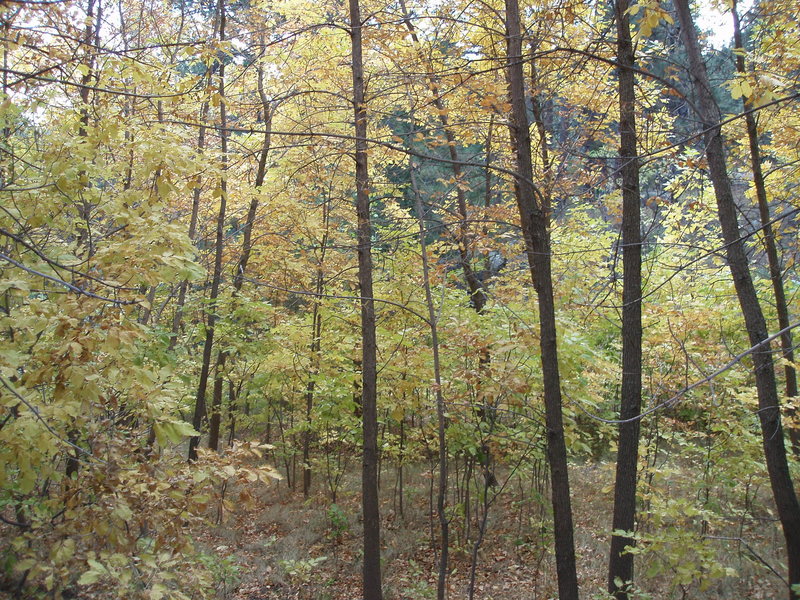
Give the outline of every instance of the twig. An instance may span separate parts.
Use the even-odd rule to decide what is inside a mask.
[[[90,297],[119,305],[127,305],[138,304],[139,300],[128,300],[126,301],[114,299],[98,295],[83,289],[61,279],[41,272],[26,266],[0,252],[0,258],[17,267],[33,275],[38,276],[53,282],[64,286],[70,290],[80,295],[84,295]]]
[[[800,321],[794,323],[761,341],[743,352],[737,355],[727,363],[720,368],[709,375],[684,388],[667,400],[658,404],[643,412],[639,415],[628,419],[606,419],[589,412],[581,406],[579,402],[575,402],[576,406],[585,414],[591,418],[604,423],[613,424],[627,423],[642,419],[647,416],[663,408],[673,405],[685,395],[696,388],[711,381],[740,362],[745,358],[767,345],[773,340],[781,336],[791,330],[800,326]]]
[[[103,464],[107,464],[105,461],[95,456],[90,452],[79,446],[61,437],[46,421],[40,414],[37,409],[14,388],[4,377],[0,376],[0,383],[12,393],[19,401],[23,403],[54,437],[63,443],[73,448],[79,452],[88,456],[93,460]]]
[[[763,558],[756,552],[752,548],[743,538],[739,537],[718,536],[710,535],[705,535],[705,539],[710,539],[726,541],[735,541],[744,545],[748,552],[784,583],[788,589],[790,586],[789,582],[778,572]]]
[[[428,318],[405,305],[389,300],[377,298],[367,298],[360,296],[350,296],[313,292],[288,288],[272,285],[262,281],[244,277],[243,279],[257,286],[264,287],[275,290],[295,294],[315,297],[362,301],[367,300],[395,306],[412,314],[430,326],[430,322]]]

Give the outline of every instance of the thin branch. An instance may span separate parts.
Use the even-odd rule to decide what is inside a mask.
[[[73,274],[93,281],[110,288],[127,291],[133,291],[137,288],[128,287],[121,285],[112,284],[67,265],[64,265],[50,258],[32,244],[27,242],[20,237],[0,227],[0,235],[4,235],[17,242],[36,254],[40,258],[53,267],[66,270]]]
[[[743,538],[739,537],[705,535],[704,537],[708,539],[738,542],[745,546],[748,552],[771,572],[782,581],[788,589],[790,586],[789,582],[779,573],[763,558],[756,552],[753,549]]]
[[[38,276],[63,286],[78,294],[119,305],[129,305],[138,304],[140,300],[126,300],[128,301],[114,299],[98,295],[83,289],[61,279],[41,272],[26,266],[0,252],[0,259],[4,260],[13,265],[33,275]]]
[[[627,423],[639,420],[664,408],[674,405],[684,396],[691,391],[711,381],[737,364],[750,355],[760,350],[763,346],[767,345],[773,340],[778,338],[787,332],[795,328],[800,327],[800,321],[798,321],[759,342],[745,351],[735,356],[727,363],[717,370],[705,377],[684,388],[670,398],[644,411],[638,416],[627,419],[606,419],[589,412],[581,406],[579,402],[575,402],[575,405],[585,414],[593,419],[604,423],[613,424]]]
[[[31,412],[55,438],[79,452],[89,457],[93,460],[103,464],[107,464],[107,462],[95,456],[90,452],[79,446],[61,437],[46,421],[40,414],[37,409],[14,388],[4,377],[0,376],[0,383],[6,388],[21,402],[28,408]]]
[[[389,300],[377,298],[367,298],[360,296],[350,296],[320,293],[287,288],[266,283],[266,282],[253,279],[244,276],[243,279],[257,286],[294,294],[314,297],[364,301],[369,300],[397,307],[415,316],[430,326],[430,321],[426,317],[405,305]]]

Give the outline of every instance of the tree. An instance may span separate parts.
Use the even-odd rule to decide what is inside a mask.
[[[698,116],[702,125],[710,176],[716,197],[718,214],[724,240],[727,259],[751,345],[755,349],[753,353],[753,368],[757,390],[763,447],[773,495],[786,542],[789,582],[793,586],[800,584],[800,507],[795,492],[787,460],[773,360],[766,323],[753,283],[737,218],[737,210],[727,169],[719,108],[711,92],[712,89],[701,53],[688,0],[675,0],[675,5],[688,58],[691,77],[696,99]],[[795,586],[789,592],[789,598],[797,599],[800,595]]]
[[[357,237],[358,241],[358,274],[361,311],[361,342],[362,348],[361,371],[361,404],[363,433],[362,466],[363,548],[363,588],[364,600],[382,600],[380,561],[380,527],[377,466],[378,460],[377,435],[377,369],[376,336],[372,273],[372,230],[370,210],[369,179],[367,157],[367,110],[364,91],[364,73],[362,53],[362,38],[363,22],[361,17],[359,0],[349,0],[350,32],[352,52],[353,100],[354,113],[356,206],[358,221]]]
[[[217,317],[216,306],[222,278],[222,262],[224,250],[227,195],[227,176],[225,172],[227,148],[227,120],[225,99],[225,59],[220,59],[218,69],[218,86],[220,117],[220,133],[222,160],[222,174],[214,195],[220,200],[216,221],[216,233],[214,249],[214,259],[211,286],[209,294],[209,307],[206,312],[205,335],[201,367],[192,423],[195,430],[199,432],[207,415],[206,396],[208,381],[210,375],[214,340]],[[226,18],[225,5],[223,0],[218,0],[215,29],[218,33],[220,42],[224,43]],[[212,407],[212,417],[220,409],[219,404],[221,397],[221,383],[218,372],[215,376],[213,403],[217,405]],[[200,438],[196,436],[190,439],[189,452],[188,457],[190,461],[196,460]],[[215,418],[217,437],[219,430],[219,416]],[[209,441],[213,441],[212,435]]]
[[[751,109],[756,107],[749,97],[742,95],[742,100],[753,178],[763,237],[763,242],[766,252],[778,320],[778,326],[781,333],[780,341],[783,357],[786,362],[784,370],[786,397],[791,401],[798,396],[797,375],[794,360],[793,338],[790,326],[790,316],[783,278],[783,273],[774,234],[763,170],[756,115]],[[740,20],[736,1],[733,0],[731,7],[734,29],[734,48],[738,49],[736,56],[736,70],[742,78],[747,76]],[[800,430],[793,426],[789,432],[794,454],[800,457]],[[792,409],[791,414],[796,414]]]
[[[545,419],[547,431],[547,452],[552,484],[552,502],[555,537],[555,548],[559,593],[562,600],[578,600],[578,590],[567,457],[562,413],[556,325],[551,272],[549,229],[551,207],[544,204],[544,198],[533,184],[530,134],[527,114],[523,67],[522,38],[518,0],[506,0],[507,62],[510,101],[512,108],[511,137],[516,160],[515,191],[532,281],[538,299],[540,347],[544,391]]]
[[[622,212],[623,279],[622,350],[622,377],[620,419],[617,455],[611,550],[609,563],[608,590],[619,599],[627,600],[629,587],[633,581],[634,555],[625,549],[635,543],[630,535],[615,532],[630,532],[634,530],[636,512],[636,490],[642,385],[641,258],[641,230],[639,180],[639,163],[637,153],[634,52],[630,29],[629,1],[617,0],[614,6],[617,31],[617,51],[620,121],[620,153],[623,203]]]
[[[410,170],[411,187],[415,198],[415,210],[418,222],[420,245],[422,256],[423,283],[428,320],[431,336],[431,346],[433,358],[434,390],[436,401],[438,461],[439,474],[437,498],[437,511],[441,535],[441,549],[437,585],[437,600],[444,600],[446,593],[446,584],[449,550],[449,522],[445,510],[447,491],[448,471],[446,433],[447,423],[442,386],[437,319],[430,285],[425,223],[421,195],[416,183],[415,173],[416,165],[412,163]]]

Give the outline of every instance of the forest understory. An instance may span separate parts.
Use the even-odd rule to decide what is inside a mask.
[[[800,24],[795,0],[0,0],[0,595],[16,600],[611,600],[800,599],[800,404],[796,355],[800,305]]]
[[[308,500],[281,481],[266,487],[250,484],[228,490],[235,506],[220,525],[196,532],[196,541],[215,554],[217,597],[232,600],[357,600],[361,583],[361,533],[358,473],[349,472],[343,480],[337,503],[330,502],[330,491],[314,488]],[[748,509],[740,503],[741,516],[707,527],[700,516],[677,515],[669,526],[691,531],[690,539],[706,536],[720,563],[736,569],[728,576],[679,584],[678,569],[697,569],[697,556],[687,547],[667,558],[665,551],[641,557],[636,568],[657,573],[643,578],[636,599],[769,599],[783,596],[783,582],[763,564],[780,565],[780,532],[774,523],[768,493],[754,491]],[[547,503],[535,490],[545,482],[518,472],[506,484],[509,488],[490,505],[485,536],[478,554],[473,598],[484,600],[541,600],[558,597]],[[397,472],[393,467],[382,475],[381,495],[383,543],[382,560],[386,600],[428,600],[436,596],[437,549],[430,544],[431,528],[436,526],[429,495],[432,475],[430,467],[408,466],[403,516],[399,514]],[[608,522],[612,509],[613,463],[605,461],[573,466],[570,473],[573,484],[580,585],[586,598],[603,598],[608,560]],[[465,539],[463,511],[451,521],[459,537],[451,553],[448,599],[468,598],[472,556],[481,514],[474,515],[469,539]],[[731,503],[746,501],[740,494],[732,494]],[[233,500],[244,493],[244,503]],[[497,474],[503,482],[509,474]],[[644,532],[654,527],[643,524]]]

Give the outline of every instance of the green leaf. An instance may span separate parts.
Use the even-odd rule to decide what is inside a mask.
[[[101,574],[93,570],[89,570],[82,574],[78,581],[78,585],[90,585],[98,581],[101,575]]]
[[[96,582],[104,575],[108,574],[108,571],[104,565],[93,559],[89,559],[88,562],[91,568],[87,571],[83,573],[78,581],[78,585],[89,585]]]
[[[168,422],[155,423],[154,428],[158,443],[163,446],[170,442],[174,444],[180,443],[184,437],[195,437],[201,435],[190,424],[180,421],[172,421]]]

